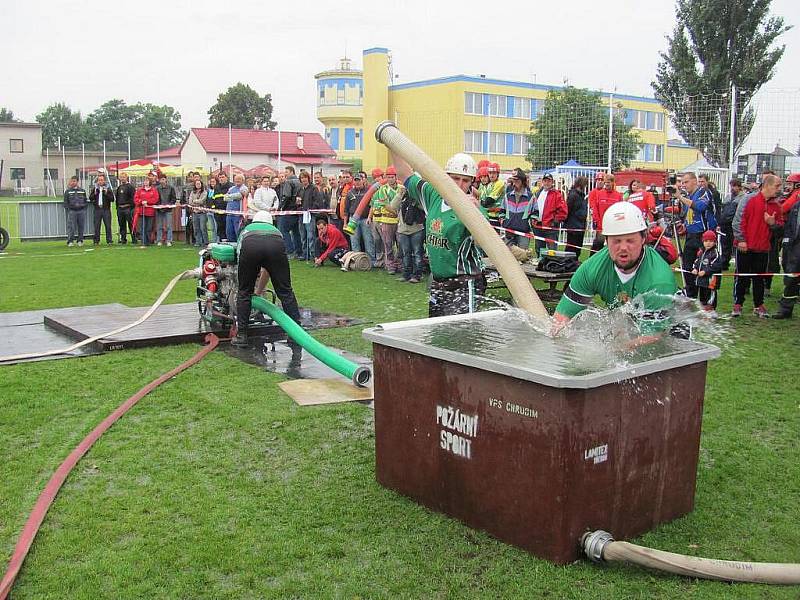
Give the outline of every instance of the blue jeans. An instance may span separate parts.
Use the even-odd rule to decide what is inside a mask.
[[[413,277],[421,280],[423,276],[423,245],[425,234],[425,230],[424,229],[412,234],[398,234],[397,238],[402,251],[403,277],[407,280]]]
[[[375,267],[376,261],[374,242],[371,225],[367,224],[367,220],[363,218],[358,221],[354,234],[351,237],[351,246],[353,251],[358,252],[366,252],[371,261],[371,265]],[[362,240],[364,249],[362,251]]]
[[[287,254],[289,256],[293,255],[302,256],[303,248],[302,241],[300,236],[299,219],[299,215],[282,215],[278,217],[278,228],[283,236]]]
[[[217,223],[216,214],[211,213],[206,216],[208,222],[211,226],[211,232],[210,241],[215,242],[219,242],[219,237],[217,229]]]
[[[192,220],[194,235],[195,245],[205,246],[208,244],[207,225],[207,217],[205,213],[199,212],[195,212],[192,216]]]
[[[241,216],[237,215],[226,215],[226,224],[225,239],[232,242],[237,240],[240,227],[241,223]]]
[[[156,210],[156,242],[162,241],[162,231],[165,232],[166,242],[171,243],[173,238],[172,223],[172,209]]]
[[[299,229],[302,247],[302,255],[305,260],[312,260],[315,256],[316,226],[313,219],[308,223],[299,222]]]

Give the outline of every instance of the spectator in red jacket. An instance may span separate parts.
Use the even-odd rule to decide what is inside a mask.
[[[542,178],[542,186],[537,194],[530,212],[530,221],[532,230],[536,238],[535,248],[537,252],[546,245],[551,248],[555,248],[558,235],[558,228],[568,215],[568,208],[561,191],[554,188],[554,181],[552,175],[548,173]],[[554,241],[546,242],[538,238],[546,238]]]
[[[641,181],[634,179],[630,183],[627,201],[631,202],[641,210],[647,223],[651,223],[655,222],[656,208],[655,198],[652,193],[647,190],[645,185]]]
[[[592,247],[592,251],[598,251],[602,249],[605,243],[605,239],[602,233],[602,224],[603,216],[608,207],[617,202],[622,201],[622,195],[615,188],[615,176],[609,172],[603,175],[603,183],[602,187],[596,188],[589,193],[589,204],[595,229],[595,238]]]
[[[155,210],[154,206],[159,202],[160,196],[156,185],[157,173],[153,171],[147,174],[147,178],[143,186],[136,191],[134,198],[135,212],[133,226],[134,230],[139,228],[141,242],[143,246],[150,245],[155,217]]]
[[[783,215],[779,198],[782,182],[778,176],[769,174],[762,177],[761,191],[748,199],[741,214],[741,218],[736,220],[733,227],[736,244],[735,264],[737,273],[763,273],[767,271],[769,254],[771,247],[772,230],[780,228],[783,224]],[[767,318],[768,314],[763,302],[764,296],[765,280],[764,276],[737,275],[734,284],[734,306],[731,314],[735,317],[741,316],[745,295],[752,281],[754,312],[758,317]]]
[[[315,260],[315,267],[319,267],[323,265],[324,261],[328,258],[335,266],[341,266],[340,259],[348,250],[348,244],[343,234],[335,225],[328,223],[327,217],[323,216],[319,216],[316,220],[316,227],[318,235],[317,242],[317,257]]]

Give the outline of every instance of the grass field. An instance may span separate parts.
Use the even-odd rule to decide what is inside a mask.
[[[97,443],[73,472],[48,515],[14,589],[12,598],[460,598],[798,598],[800,590],[691,580],[624,567],[601,568],[584,562],[558,568],[379,487],[374,480],[373,412],[360,404],[299,408],[276,387],[281,378],[217,352],[144,399]],[[800,393],[795,379],[800,321],[762,321],[748,315],[732,324],[734,339],[721,358],[710,364],[695,511],[636,540],[663,550],[729,559],[784,562],[800,562],[800,448]],[[99,421],[146,382],[191,356],[197,348],[188,344],[0,368],[0,561],[5,565],[33,503],[56,466]],[[101,247],[78,253],[60,243],[13,244],[0,259],[0,312],[118,302],[134,306],[150,305],[172,275],[195,265],[196,253],[180,243],[172,248]],[[293,281],[300,304],[376,322],[419,317],[426,313],[425,288],[399,283],[385,273],[344,273],[293,262]],[[322,341],[363,354],[371,352],[358,327],[320,332]],[[193,300],[193,283],[181,282],[169,302]],[[722,312],[729,310],[730,280],[724,281]]]

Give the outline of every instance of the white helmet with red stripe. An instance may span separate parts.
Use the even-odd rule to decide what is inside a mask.
[[[608,207],[603,216],[602,233],[607,236],[624,235],[644,231],[647,227],[642,212],[635,204],[624,201],[619,201]]]

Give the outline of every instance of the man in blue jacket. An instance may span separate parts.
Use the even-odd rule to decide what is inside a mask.
[[[713,205],[710,193],[699,186],[697,176],[690,172],[682,175],[681,186],[683,193],[679,196],[679,200],[687,209],[685,220],[686,228],[686,237],[682,255],[682,265],[686,285],[685,292],[687,297],[696,298],[698,294],[695,275],[691,274],[698,252],[703,248],[702,235],[706,230],[716,230],[716,221],[713,214]]]

